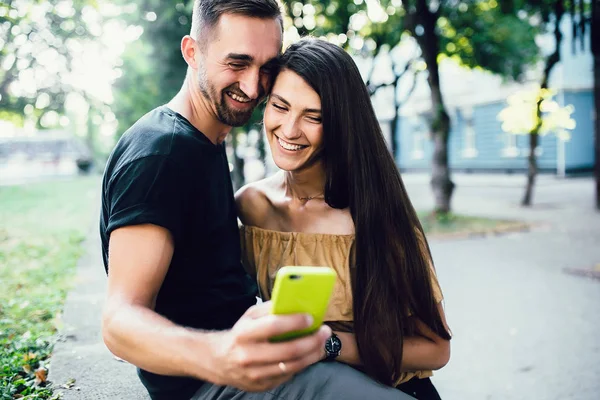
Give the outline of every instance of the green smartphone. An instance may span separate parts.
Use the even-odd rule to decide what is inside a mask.
[[[307,335],[316,331],[322,324],[333,290],[336,279],[336,272],[331,267],[284,266],[277,273],[272,294],[272,313],[281,315],[302,313],[313,315],[313,324],[308,328],[298,331],[291,332],[271,338],[272,341],[283,341]]]

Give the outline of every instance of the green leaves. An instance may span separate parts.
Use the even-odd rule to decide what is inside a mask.
[[[535,62],[538,58],[538,48],[533,38],[540,30],[531,25],[527,19],[518,18],[515,6],[503,8],[497,0],[461,0],[459,1],[441,1],[438,10],[437,30],[440,38],[439,49],[440,54],[454,59],[468,68],[482,68],[512,79],[520,79],[526,66]],[[392,0],[366,1],[343,0],[321,2],[292,0],[284,2],[292,23],[300,30],[315,36],[333,36],[342,34],[349,39],[339,44],[351,50],[377,54],[380,48],[386,45],[392,47],[398,45],[404,32],[411,26],[418,32],[419,13],[409,5],[413,2]],[[316,26],[307,27],[303,22],[307,15],[307,10],[310,14],[317,12]]]
[[[4,114],[28,115],[38,121],[47,113],[63,114],[66,94],[76,89],[64,78],[73,68],[73,43],[94,38],[98,28],[83,21],[86,8],[93,7],[93,2],[80,0],[72,1],[56,1],[45,2],[30,0],[21,0],[0,4],[0,50],[2,62],[0,66],[0,109]]]
[[[442,54],[454,59],[464,66],[471,68],[479,67],[500,75],[517,80],[522,76],[527,66],[533,64],[539,58],[539,50],[535,42],[535,35],[540,32],[526,20],[522,20],[514,14],[505,14],[496,3],[465,1],[460,3],[465,7],[444,7],[441,16],[438,21],[438,29],[440,33],[440,50]]]
[[[524,90],[511,95],[507,100],[507,106],[498,114],[498,118],[502,123],[502,131],[512,134],[526,134],[534,133],[543,136],[550,133],[556,135],[563,140],[569,140],[570,136],[570,131],[575,128],[575,121],[571,116],[574,111],[574,107],[570,105],[562,107],[553,98],[554,94],[552,90],[538,88],[534,90]],[[540,107],[540,115],[538,115],[538,102]]]
[[[190,33],[193,0],[185,0],[174,2],[150,0],[136,3],[137,7],[129,13],[121,16],[129,23],[143,27],[143,33],[139,40],[129,44],[123,55],[122,76],[114,85],[115,99],[113,110],[119,122],[118,135],[120,135],[145,113],[156,107],[169,101],[179,90],[183,82],[187,67],[180,51],[181,38]],[[126,4],[125,0],[119,3]]]

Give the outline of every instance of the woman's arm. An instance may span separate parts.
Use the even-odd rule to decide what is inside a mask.
[[[403,348],[402,371],[436,370],[441,368],[446,365],[449,360],[450,354],[450,345],[449,341],[443,339],[430,330],[425,324],[418,320],[416,325],[420,335],[408,337],[404,338]],[[356,366],[362,364],[360,358],[356,341],[354,334],[345,332],[336,332],[342,343],[341,354],[335,360]],[[437,304],[444,324],[446,326],[445,316],[441,304]]]
[[[402,371],[437,370],[442,368],[448,363],[450,356],[450,342],[440,337],[432,331],[422,321],[416,320],[417,326],[420,336],[406,337],[403,344]]]
[[[342,344],[342,348],[339,356],[334,360],[341,362],[354,366],[359,366],[362,364],[360,358],[354,333],[343,332],[333,331],[339,338]],[[323,359],[326,359],[326,354],[324,352]]]

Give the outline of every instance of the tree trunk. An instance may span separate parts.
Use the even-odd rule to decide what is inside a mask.
[[[445,113],[447,121],[446,126],[448,127],[445,132],[441,129],[433,134],[434,149],[432,167],[432,173],[431,184],[434,196],[435,204],[434,212],[437,214],[447,214],[451,209],[450,201],[454,188],[454,184],[450,179],[450,172],[448,162],[448,143],[449,119]]]
[[[392,148],[394,159],[400,148],[400,139],[398,136],[398,126],[399,114],[401,106],[408,101],[410,97],[414,91],[416,87],[418,73],[416,70],[413,74],[412,84],[406,95],[402,100],[398,100],[397,95],[398,86],[400,78],[408,71],[409,67],[408,64],[404,71],[401,75],[397,75],[394,81],[394,107],[395,111],[391,123],[392,125],[391,128]]]
[[[592,3],[591,31],[592,51],[594,62],[593,71],[594,69],[594,89],[595,119],[595,169],[596,191],[596,207],[600,212],[600,0],[593,0]]]
[[[533,192],[535,181],[537,174],[537,163],[535,151],[538,144],[539,134],[531,132],[529,136],[530,142],[530,146],[528,160],[528,172],[527,183],[525,193],[521,204],[524,206],[530,206],[532,202]]]
[[[393,88],[394,110],[395,111],[394,116],[391,121],[390,133],[391,137],[390,146],[392,154],[395,160],[400,144],[399,138],[397,136],[397,131],[398,115],[400,108],[410,97],[416,86],[417,71],[414,74],[413,84],[402,101],[398,100],[397,94],[398,90],[399,81],[410,69],[414,59],[410,59],[405,66],[403,71],[400,73],[396,73],[396,65],[392,59],[392,70],[395,75],[394,81],[391,83],[387,83],[376,85],[371,84],[372,80],[374,67],[372,67],[366,82],[367,89],[371,98],[380,88],[392,86]]]
[[[431,184],[434,196],[435,204],[434,213],[439,214],[447,214],[451,209],[451,198],[454,188],[454,184],[450,178],[450,170],[448,162],[448,141],[450,130],[450,120],[445,108],[441,91],[437,58],[439,51],[439,40],[436,28],[439,10],[434,12],[430,10],[427,0],[417,0],[414,15],[409,16],[409,28],[418,42],[429,73],[428,82],[431,92],[432,112],[433,116],[431,130],[434,147],[432,162],[432,173]],[[417,34],[416,28],[419,24],[423,29],[422,35]]]
[[[563,36],[560,28],[560,24],[565,11],[563,0],[556,0],[554,4],[555,24],[554,30],[555,42],[555,50],[547,59],[542,78],[540,96],[536,104],[536,108],[537,122],[535,126],[529,134],[530,140],[530,144],[528,162],[528,177],[524,196],[521,203],[523,207],[532,205],[533,192],[537,171],[536,149],[539,142],[539,133],[542,126],[542,117],[541,106],[543,98],[542,91],[548,88],[549,77],[551,72],[554,67],[560,60],[560,48]]]

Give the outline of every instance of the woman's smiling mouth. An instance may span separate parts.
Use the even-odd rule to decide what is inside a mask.
[[[286,141],[285,141],[276,135],[273,135],[276,137],[279,144],[284,150],[291,151],[299,151],[308,147],[308,145],[303,145],[293,144]]]

